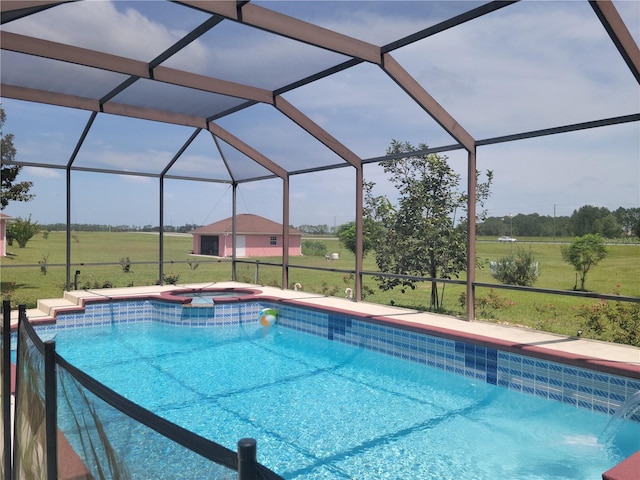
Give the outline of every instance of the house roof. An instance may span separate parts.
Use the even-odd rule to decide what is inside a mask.
[[[14,218],[10,216],[3,213],[0,213],[0,219],[9,219]]]
[[[282,235],[283,231],[282,224],[254,214],[240,214],[236,216],[236,233],[242,235],[255,235],[259,234]],[[194,234],[232,234],[232,217],[195,229],[190,233]],[[289,226],[289,235],[302,235],[301,231]]]

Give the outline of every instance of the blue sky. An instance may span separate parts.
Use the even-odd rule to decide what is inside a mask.
[[[392,54],[473,137],[478,139],[640,112],[640,88],[586,1],[550,2],[526,1],[396,51]],[[487,213],[496,216],[525,213],[568,215],[582,205],[634,208],[640,206],[640,127],[639,122],[478,148],[478,170],[494,170],[495,178]],[[363,159],[383,156],[392,139],[435,146],[455,143],[377,67],[363,64],[283,96]],[[89,2],[82,8],[92,9],[95,22],[78,29],[70,15],[30,20],[19,28],[35,29],[49,39],[97,48],[108,40],[120,54],[150,60],[154,53],[135,39],[141,24],[149,29],[149,45],[165,49],[199,19],[177,17],[166,23],[171,7],[159,2],[145,2],[155,8],[132,10],[129,3]],[[99,114],[75,165],[157,169],[166,164],[194,130]],[[72,177],[72,222],[143,226],[158,224],[159,180],[151,177],[73,172]],[[398,32],[415,31],[441,20],[446,13],[440,8],[465,9],[466,2],[421,2],[421,15],[408,16],[384,2],[336,2],[330,10],[320,8],[324,2],[266,2],[261,4],[380,45],[398,36]],[[66,164],[90,113],[5,99],[1,100],[8,118],[3,133],[13,133],[18,161]],[[337,158],[268,105],[218,121],[220,125],[275,161],[294,169],[302,157],[320,164],[333,164]],[[353,220],[355,174],[350,167],[291,177],[291,224],[339,224]],[[231,215],[231,190],[227,184],[165,180],[165,224],[210,223]],[[11,203],[3,214],[32,218],[43,224],[66,221],[65,170],[25,167],[19,179],[33,181],[36,199],[27,203]],[[172,66],[206,74],[219,66],[218,75],[237,75],[237,70],[223,67],[234,61],[242,68],[261,71],[262,65],[277,63],[284,71],[287,55],[272,58],[257,32],[251,58],[210,46],[215,42],[195,42],[182,56],[176,56]],[[276,179],[241,184],[238,190],[238,213],[253,213],[282,221],[282,182]],[[219,156],[208,132],[201,133],[176,166],[175,173],[197,175],[222,168]],[[615,1],[636,42],[640,37],[640,9],[637,1]],[[379,166],[371,164],[364,167],[365,180],[376,182],[376,194],[395,195]],[[447,152],[452,166],[466,179],[466,152]],[[303,58],[306,50],[297,46],[286,53]],[[230,42],[230,37],[217,32],[216,42]],[[252,37],[238,40],[251,46]],[[85,89],[100,87],[88,82]]]

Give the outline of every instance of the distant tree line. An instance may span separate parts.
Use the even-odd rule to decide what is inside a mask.
[[[626,208],[620,207],[614,211],[601,207],[586,205],[573,212],[571,216],[547,216],[536,213],[528,214],[519,214],[511,216],[489,217],[477,223],[477,234],[489,236],[504,236],[508,235],[530,237],[561,237],[582,236],[588,234],[598,234],[605,238],[640,237],[640,208]],[[295,228],[306,234],[331,234],[335,233],[342,236],[343,231],[351,229],[355,236],[355,222],[351,222],[336,227],[325,225],[301,225]]]
[[[606,238],[618,238],[627,236],[640,237],[640,208],[631,208],[627,209],[622,207],[612,211],[604,207],[586,205],[573,212],[571,216],[564,216],[556,217],[540,215],[536,213],[528,214],[519,214],[512,216],[488,217],[482,222],[477,224],[477,235],[500,236],[506,235],[533,237],[538,236],[551,237],[582,236],[588,234],[598,234]]]
[[[323,235],[329,234],[335,232],[335,227],[330,227],[326,224],[318,225],[309,225],[305,224],[294,228],[306,234]]]
[[[606,238],[618,238],[627,236],[640,237],[640,208],[626,208],[620,207],[614,211],[601,207],[586,205],[574,211],[571,216],[547,216],[536,213],[528,214],[519,214],[511,216],[489,217],[477,224],[477,235],[498,236],[508,235],[530,237],[553,237],[582,236],[588,234],[598,234]],[[136,231],[149,232],[159,232],[160,227],[151,225],[140,226],[72,223],[70,228],[75,231],[120,232]],[[322,235],[335,233],[337,228],[325,224],[313,225],[305,224],[294,227],[305,234]],[[187,224],[180,226],[164,226],[164,232],[188,233],[201,226],[196,224]],[[50,231],[64,231],[67,225],[63,223],[40,225],[41,230]],[[354,222],[339,226],[338,231],[351,226]]]
[[[121,225],[91,224],[85,224],[74,223],[70,224],[71,230],[76,231],[105,232],[136,232],[160,232],[160,227],[158,226],[147,225],[140,227],[141,226]],[[192,224],[186,224],[182,226],[164,226],[164,232],[188,233],[195,229],[200,227],[200,225]],[[54,224],[40,225],[41,230],[50,231],[66,231],[66,223],[52,223]]]
[[[129,232],[133,231],[146,232],[160,232],[160,226],[147,225],[143,226],[121,225],[93,224],[86,224],[72,223],[70,226],[72,231],[117,232]],[[336,229],[325,224],[320,225],[301,225],[295,228],[303,233],[317,235],[325,235],[334,233]],[[195,224],[186,224],[181,226],[176,226],[164,225],[164,232],[188,233],[202,226]],[[66,223],[52,223],[54,224],[41,225],[41,229],[47,231],[66,231]]]

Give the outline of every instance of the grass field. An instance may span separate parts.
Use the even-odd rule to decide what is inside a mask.
[[[78,288],[120,287],[155,284],[159,279],[158,257],[159,238],[156,234],[109,232],[72,232],[71,240],[72,285],[75,271],[79,271]],[[37,299],[61,297],[65,286],[66,236],[65,232],[50,232],[35,236],[22,250],[15,244],[7,249],[11,254],[2,259],[1,286],[3,298],[11,298],[13,305],[24,303],[30,308],[35,306]],[[573,335],[583,327],[575,315],[582,307],[597,304],[598,300],[477,287],[477,317],[487,320],[520,325],[557,333]],[[540,275],[535,285],[540,288],[572,290],[577,280],[573,267],[563,262],[560,253],[561,244],[550,239],[530,241],[521,238],[517,244],[500,243],[492,239],[479,239],[476,249],[477,257],[487,266],[476,271],[476,282],[497,283],[489,274],[488,261],[496,261],[520,246],[531,250],[540,266]],[[289,288],[300,282],[304,290],[343,297],[346,287],[353,288],[353,277],[345,273],[294,268],[299,265],[342,270],[354,270],[355,257],[334,238],[322,238],[329,253],[339,252],[339,260],[330,261],[314,256],[294,257],[290,259]],[[640,297],[640,282],[638,278],[640,263],[640,244],[609,245],[609,255],[587,275],[586,288],[597,293]],[[192,240],[190,235],[165,235],[164,240],[164,276],[175,278],[181,283],[229,281],[231,277],[231,261],[190,255]],[[366,301],[422,309],[427,309],[431,283],[420,283],[416,289],[403,293],[398,289],[386,292],[380,291],[374,278],[365,276],[363,283],[366,288]],[[281,287],[281,268],[264,264],[281,262],[280,257],[259,259],[262,263],[257,270],[255,264],[238,264],[237,280]],[[448,314],[463,316],[465,309],[460,300],[464,285],[444,285],[443,306]],[[364,271],[377,271],[374,256],[367,256],[364,261]]]

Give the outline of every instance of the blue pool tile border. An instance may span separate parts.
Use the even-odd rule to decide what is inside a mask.
[[[269,306],[279,310],[278,322],[280,326],[366,349],[516,391],[568,404],[576,407],[613,415],[628,397],[640,390],[640,380],[591,370],[505,351],[495,348],[404,329],[396,325],[387,325],[366,320],[361,320],[350,315],[271,303]],[[631,419],[640,422],[640,413],[636,413]]]
[[[258,323],[260,310],[267,307],[277,309],[279,328],[286,328],[416,363],[516,391],[563,403],[580,408],[612,415],[617,411],[624,401],[640,389],[640,380],[619,375],[610,374],[510,352],[487,346],[443,337],[373,321],[360,319],[352,315],[276,302],[257,301],[220,302],[214,305],[192,306],[153,300],[112,301],[106,302],[91,302],[86,305],[83,312],[59,313],[55,323],[36,327],[40,334],[51,334],[60,329],[139,322],[156,322],[171,325],[203,328]],[[631,419],[640,422],[640,411]]]

